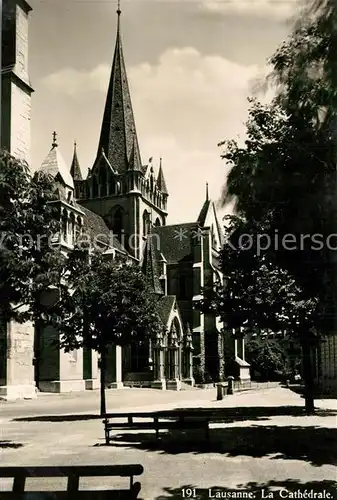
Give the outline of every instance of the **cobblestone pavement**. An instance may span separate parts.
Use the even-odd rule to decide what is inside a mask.
[[[258,500],[275,488],[297,488],[304,486],[317,492],[331,491],[332,482],[336,480],[337,458],[336,400],[317,400],[318,414],[308,417],[303,415],[303,398],[289,390],[279,387],[257,391],[249,391],[225,397],[222,401],[217,402],[215,389],[182,391],[178,393],[143,389],[107,390],[108,411],[139,410],[203,407],[221,408],[226,416],[226,409],[235,408],[236,417],[211,426],[211,439],[207,445],[202,434],[193,431],[164,434],[157,443],[152,432],[116,431],[114,442],[109,446],[104,445],[102,420],[90,418],[94,414],[98,414],[99,396],[97,392],[63,395],[40,395],[37,400],[30,401],[4,402],[0,404],[1,444],[1,464],[22,466],[45,465],[93,465],[139,463],[144,466],[144,473],[141,477],[142,488],[140,498],[147,500],[183,499],[183,487],[196,487],[195,498],[211,498],[215,487],[222,487],[227,492],[243,488],[257,492],[254,497]],[[125,481],[102,479],[99,487],[120,487]],[[97,488],[97,483],[87,480],[81,487]],[[43,488],[53,489],[58,486],[48,479]],[[26,487],[36,489],[38,483],[28,482]],[[3,487],[8,487],[10,483],[3,483]],[[331,497],[337,499],[337,492]],[[275,493],[275,500],[281,497]]]

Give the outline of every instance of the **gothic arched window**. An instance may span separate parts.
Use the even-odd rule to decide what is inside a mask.
[[[99,175],[100,195],[102,196],[106,196],[107,192],[107,181],[106,170],[103,166],[100,168]]]
[[[112,176],[110,179],[110,194],[114,195],[116,192],[116,185],[115,180]]]
[[[217,244],[214,230],[214,226],[212,225],[211,231],[212,247],[213,248],[217,248]]]
[[[157,217],[155,221],[155,225],[156,227],[161,226],[161,223],[159,218]]]
[[[68,220],[66,211],[63,211],[61,218],[62,236],[64,241],[67,242],[68,240]]]
[[[146,211],[148,210],[144,210],[143,215],[143,236],[147,236],[148,232],[149,232],[150,220],[150,216],[149,212]]]
[[[96,175],[94,175],[92,181],[92,192],[93,198],[97,198],[98,196],[98,184]]]

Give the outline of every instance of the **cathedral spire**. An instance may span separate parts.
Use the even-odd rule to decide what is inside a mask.
[[[133,170],[141,170],[141,161],[133,111],[124,58],[122,46],[120,19],[121,13],[120,4],[118,1],[117,16],[117,31],[115,48],[112,68],[106,101],[98,149],[97,157],[100,156],[103,147],[110,165],[121,174],[128,168],[130,160],[131,154],[133,154]]]
[[[74,145],[74,150],[72,162],[70,172],[72,177],[75,181],[80,180],[82,180],[82,175],[78,158],[77,153],[77,144],[75,140]]]

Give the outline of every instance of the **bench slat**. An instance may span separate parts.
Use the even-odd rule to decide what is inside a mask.
[[[207,421],[182,421],[184,422],[178,421],[163,421],[158,423],[144,422],[130,424],[128,423],[110,423],[106,425],[106,430],[119,429],[145,429],[166,428],[180,427],[183,428],[199,428],[207,424]]]
[[[34,497],[34,500],[46,500],[46,498],[51,498],[55,500],[126,500],[137,499],[138,493],[128,490],[121,489],[117,490],[94,490],[90,491],[82,490],[78,491],[74,496],[65,491],[29,491],[21,493],[19,498],[18,494],[11,491],[1,491],[1,500],[23,500],[30,500]]]
[[[122,428],[133,429],[151,429],[155,428],[153,422],[134,422],[131,424],[127,422],[123,423],[110,423],[106,425],[106,430]]]
[[[142,474],[144,470],[142,464],[125,464],[127,465],[81,466],[65,466],[55,467],[49,466],[45,467],[41,466],[33,467],[0,467],[0,477],[5,478],[28,477],[62,477],[72,475],[76,475],[80,477],[111,476],[117,476],[124,477],[137,476]]]
[[[216,417],[222,418],[235,413],[236,412],[224,412],[224,414],[220,415],[218,410],[214,410],[207,408],[201,408],[196,410],[194,409],[188,410],[164,410],[152,412],[118,413],[111,413],[102,415],[102,418],[106,419],[125,418],[149,418],[160,417],[162,418],[166,416],[174,418],[179,417],[191,417],[193,416]]]

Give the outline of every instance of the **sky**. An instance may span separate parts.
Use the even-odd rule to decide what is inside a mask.
[[[290,19],[294,12],[296,0],[121,0],[121,25],[124,53],[143,165],[151,156],[156,170],[161,156],[169,192],[168,207],[168,223],[188,222],[196,219],[205,198],[205,184],[209,183],[210,196],[216,201],[220,198],[229,167],[224,164],[218,144],[221,140],[244,137],[248,106],[247,97],[256,92],[256,85],[266,73],[267,60],[291,30]],[[33,9],[30,19],[30,77],[34,90],[32,105],[32,161],[34,169],[39,167],[51,147],[53,130],[57,132],[60,151],[70,167],[75,139],[81,168],[84,175],[93,164],[96,154],[116,36],[117,0],[29,0]]]

